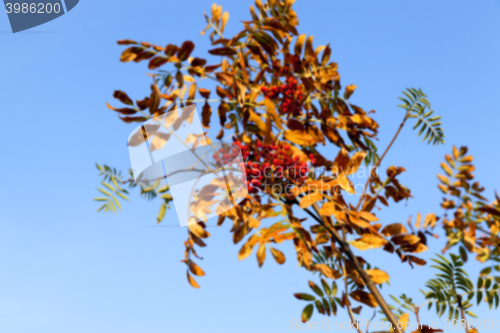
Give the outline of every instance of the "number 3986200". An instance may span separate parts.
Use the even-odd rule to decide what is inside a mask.
[[[33,13],[43,14],[46,13],[58,13],[61,11],[61,7],[59,3],[52,4],[50,3],[21,3],[23,4],[17,3],[6,3],[6,11],[8,14],[13,13]]]

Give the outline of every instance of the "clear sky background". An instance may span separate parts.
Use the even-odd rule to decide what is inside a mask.
[[[205,258],[201,264],[208,276],[198,279],[202,289],[196,290],[188,285],[181,262],[186,229],[154,227],[160,202],[144,202],[136,192],[118,215],[97,213],[98,204],[92,201],[99,181],[94,162],[105,163],[125,170],[130,166],[126,141],[133,126],[119,122],[117,114],[106,108],[105,102],[114,102],[112,92],[120,88],[137,100],[150,92],[146,64],[120,63],[118,59],[123,47],[116,45],[116,40],[128,38],[163,45],[193,40],[197,45],[193,54],[205,57],[209,38],[198,34],[206,26],[202,13],[210,10],[213,0],[181,1],[152,0],[132,1],[109,1],[83,0],[71,12],[56,20],[22,33],[11,34],[6,12],[0,12],[0,172],[2,179],[0,194],[0,333],[207,332],[290,332],[290,319],[298,319],[306,303],[295,299],[292,293],[307,292],[310,273],[298,268],[291,243],[280,246],[287,256],[287,263],[280,267],[269,257],[262,269],[258,268],[254,254],[243,262],[238,262],[237,253],[242,244],[233,245],[228,226],[210,229],[209,246],[198,252]],[[358,87],[351,100],[367,110],[376,109],[375,119],[380,123],[380,148],[386,147],[403,116],[397,98],[405,87],[421,87],[428,96],[437,114],[442,115],[447,144],[436,147],[422,143],[410,126],[406,128],[383,164],[383,168],[396,164],[407,168],[400,181],[411,188],[414,199],[378,214],[384,224],[403,222],[416,213],[442,212],[439,206],[441,195],[436,186],[440,163],[453,145],[467,145],[475,158],[477,179],[487,186],[487,196],[492,198],[495,189],[499,189],[498,164],[500,73],[500,1],[475,1],[341,1],[299,0],[295,6],[300,18],[300,32],[315,35],[314,46],[332,43],[332,60],[338,62],[343,85],[354,83]],[[396,257],[377,251],[362,254],[391,275],[391,287],[385,286],[382,292],[398,295],[404,292],[421,302],[419,291],[433,272],[428,268],[412,268],[401,264]],[[227,34],[241,30],[240,20],[249,19],[249,1],[219,1],[230,13]],[[474,311],[483,319],[499,318],[498,313],[483,307]],[[424,258],[428,257],[442,248],[435,242]],[[175,212],[170,211],[166,219],[169,224],[176,224]],[[469,271],[475,278],[480,267],[471,263]],[[369,319],[373,313],[364,309],[359,319]],[[334,321],[347,321],[347,316],[341,311]],[[425,323],[436,316],[424,312],[422,319]],[[314,314],[313,321],[329,318]]]

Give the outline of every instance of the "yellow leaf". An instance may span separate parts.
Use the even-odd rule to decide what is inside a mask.
[[[335,210],[335,206],[333,202],[325,202],[320,210],[320,215],[325,216],[330,216],[334,214]]]
[[[249,221],[249,227],[255,229],[259,227],[260,225],[260,221],[252,216],[249,216],[248,223]]]
[[[271,247],[270,250],[277,263],[281,265],[282,264],[285,262],[285,258],[284,254],[280,251]]]
[[[416,225],[415,226],[416,228],[420,228],[421,218],[421,214],[419,213],[417,213]]]
[[[415,253],[419,253],[424,252],[428,250],[428,247],[425,245],[421,243],[418,243],[416,249],[408,252]]]
[[[261,267],[263,264],[265,260],[266,253],[266,249],[265,244],[261,244],[258,249],[257,254],[257,258],[259,267]]]
[[[306,132],[305,131],[297,130],[286,130],[284,133],[284,138],[289,141],[301,146],[311,146],[315,144],[315,142],[312,136]],[[265,128],[265,124],[264,126],[264,130]],[[261,121],[264,124],[263,122]]]
[[[438,219],[435,214],[431,213],[426,216],[423,227],[426,228],[429,226],[433,229]]]
[[[366,270],[366,272],[373,282],[377,284],[381,284],[384,283],[389,280],[389,275],[385,272],[381,270],[375,269],[368,269],[370,270]]]
[[[248,240],[242,247],[239,252],[238,256],[238,260],[242,260],[248,257],[251,253],[254,247],[258,240],[258,238],[256,235],[252,235]]]
[[[358,169],[363,161],[367,153],[363,151],[359,151],[354,154],[351,158],[346,168],[347,174],[345,175],[350,175],[355,173]]]
[[[353,84],[351,85],[346,86],[344,94],[344,98],[346,99],[350,99],[349,98],[357,87],[357,86]]]
[[[398,324],[398,328],[399,327],[405,328],[407,326],[405,326],[409,321],[409,313],[405,313],[400,316],[398,322],[401,324]]]
[[[250,112],[249,121],[250,121],[254,122],[257,127],[263,132],[265,132],[266,128],[266,126],[263,120],[256,114],[251,109]]]
[[[390,224],[384,227],[382,231],[381,230],[382,235],[387,236],[392,236],[400,234],[403,234],[407,232],[406,228],[400,223],[393,223],[395,224]]]
[[[276,111],[275,107],[273,102],[266,97],[263,102],[266,108],[268,116],[270,116],[274,121],[274,122],[279,129],[282,130],[283,128],[281,123],[281,119]]]
[[[374,215],[368,212],[360,211],[362,212],[358,212],[359,217],[360,217],[365,220],[369,222],[375,222],[380,220]]]
[[[384,246],[387,242],[386,240],[377,236],[370,234],[364,234],[361,238],[351,241],[351,245],[361,250],[375,249]]]
[[[220,30],[221,33],[225,32],[224,31],[224,29],[229,18],[229,12],[226,11],[222,16],[222,20]]]
[[[303,209],[306,208],[310,206],[318,201],[323,199],[323,195],[321,193],[317,192],[313,193],[307,194],[301,199],[299,207]]]
[[[351,181],[342,173],[343,174],[340,174],[336,180],[336,182],[340,187],[346,191],[351,194],[354,194],[355,192],[355,191],[354,187]]]
[[[191,276],[187,270],[187,277],[188,281],[192,287],[197,288],[199,288],[199,286],[195,279],[191,277]]]
[[[449,178],[445,176],[438,174],[437,176],[439,180],[443,183],[447,185],[449,185]]]
[[[446,163],[442,162],[441,165],[441,166],[446,173],[447,175],[451,177],[453,173],[452,170]]]
[[[197,86],[196,83],[192,83],[189,89],[188,98],[188,100],[193,100],[195,98],[196,90]]]

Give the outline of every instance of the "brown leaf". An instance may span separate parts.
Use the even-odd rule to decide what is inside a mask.
[[[205,103],[202,109],[202,123],[203,127],[208,128],[210,128],[210,122],[211,118],[212,110],[208,102],[205,102]]]
[[[158,108],[161,100],[161,93],[157,85],[156,84],[152,84],[151,87],[152,92],[150,98],[150,103],[149,108],[150,114],[154,114]]]
[[[229,47],[224,47],[220,48],[216,48],[208,51],[209,53],[213,55],[224,56],[231,56],[237,53],[235,50]]]
[[[200,88],[198,90],[201,96],[205,98],[205,99],[209,99],[210,97],[210,93],[212,92],[208,89]]]
[[[137,47],[133,46],[135,47],[130,47],[123,51],[120,58],[120,61],[124,62],[128,62],[133,60],[136,59],[139,54],[140,53],[144,50],[143,49],[142,47]]]
[[[392,236],[400,234],[403,234],[407,232],[406,228],[400,223],[394,223],[386,226],[382,229],[381,234],[385,236]]]
[[[332,171],[335,173],[342,173],[343,171],[347,166],[350,160],[348,152],[345,148],[342,148],[337,155],[335,159],[332,167]]]
[[[370,294],[361,290],[355,290],[349,294],[350,297],[359,302],[374,308],[378,306],[378,304],[373,296]]]
[[[296,118],[289,118],[287,123],[287,127],[292,130],[306,131],[304,126],[300,121],[295,119]]]
[[[106,103],[107,107],[110,109],[120,113],[124,115],[131,115],[137,113],[137,110],[136,110],[132,108],[118,108],[118,109],[111,106],[110,104]]]
[[[164,53],[169,57],[171,57],[175,55],[179,49],[180,48],[175,45],[171,44],[168,44],[165,48]]]
[[[391,241],[398,245],[407,244],[412,245],[417,243],[420,242],[420,238],[419,237],[415,235],[411,235],[407,234],[408,235],[396,235],[391,238]]]
[[[125,40],[118,40],[117,43],[119,45],[125,45],[138,44],[138,43],[132,40],[128,39],[123,39]]]
[[[226,102],[222,101],[219,106],[218,109],[218,113],[221,127],[222,125],[223,127],[227,119],[226,114],[229,108]]]
[[[285,258],[284,254],[280,251],[271,247],[270,246],[270,250],[273,256],[277,263],[281,265],[282,264],[285,262]]]
[[[160,56],[156,57],[155,57],[150,60],[148,66],[149,69],[155,69],[160,67],[169,61],[168,58]]]
[[[123,103],[129,105],[133,105],[133,101],[131,100],[127,94],[122,91],[118,90],[114,91],[113,97],[119,100]]]
[[[352,308],[352,312],[359,315],[361,311],[362,307],[363,306],[359,306],[355,308]]]
[[[313,269],[319,272],[328,278],[333,279],[335,279],[334,280],[339,278],[343,275],[340,272],[332,268],[325,264],[316,264],[312,266]]]
[[[193,42],[189,41],[185,41],[182,45],[177,53],[177,56],[180,61],[184,61],[188,59],[195,46]]]
[[[191,66],[194,67],[200,67],[204,66],[207,62],[206,60],[201,58],[195,57],[191,62]]]

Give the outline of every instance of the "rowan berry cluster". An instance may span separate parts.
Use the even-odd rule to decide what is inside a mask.
[[[308,167],[306,162],[300,162],[298,155],[293,158],[289,156],[291,147],[287,143],[271,144],[264,144],[259,140],[253,145],[247,145],[237,141],[234,143],[240,147],[245,162],[248,189],[250,193],[257,193],[264,188],[266,184],[270,185],[277,184],[284,185],[292,183],[302,183],[307,177]]]
[[[285,83],[278,85],[273,86],[270,88],[266,87],[262,87],[261,90],[265,97],[272,99],[282,99],[280,106],[283,114],[292,114],[293,116],[297,116],[300,114],[301,110],[300,102],[304,95],[303,91],[301,86],[299,86],[297,80],[292,76],[286,79]]]
[[[234,146],[230,147],[226,145],[223,146],[223,147],[218,150],[219,151],[215,153],[214,152],[213,157],[216,162],[216,165],[220,166],[224,166],[228,164],[238,157],[239,151],[238,147]]]

